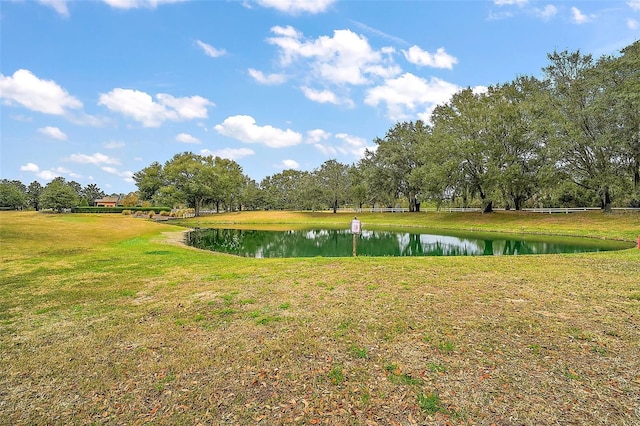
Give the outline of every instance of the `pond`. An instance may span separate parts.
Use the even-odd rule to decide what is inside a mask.
[[[355,238],[357,256],[467,256],[575,253],[626,249],[631,247],[630,243],[582,238],[566,238],[484,233],[453,233],[445,231],[407,230],[365,230]],[[289,230],[284,231],[210,228],[193,230],[186,234],[185,243],[198,248],[248,257],[263,258],[313,257],[345,257],[353,255],[354,236],[348,230],[322,229]]]

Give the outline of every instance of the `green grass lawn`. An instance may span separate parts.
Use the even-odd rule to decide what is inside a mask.
[[[179,244],[182,227],[117,215],[63,215],[2,212],[0,218],[0,424],[337,424],[433,424],[516,425],[574,424],[631,425],[640,423],[640,250],[563,255],[432,258],[367,258],[248,259],[196,250]],[[588,213],[557,215],[500,212],[492,214],[358,214],[365,227],[394,226],[581,236],[636,241],[640,232],[640,215]],[[347,227],[352,215],[278,212],[246,212],[203,217],[178,222],[187,227],[227,224],[262,227],[322,225]]]

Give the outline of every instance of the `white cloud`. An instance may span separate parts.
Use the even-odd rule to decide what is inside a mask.
[[[285,161],[284,159],[279,167],[278,165],[279,168],[286,169],[298,169],[300,166],[298,162],[294,160],[290,159],[285,159]]]
[[[639,22],[636,20],[630,18],[628,19],[627,20],[627,27],[632,30],[638,29],[640,26]]]
[[[10,115],[11,119],[21,122],[32,122],[32,117],[26,116],[22,114],[18,114],[14,115]]]
[[[33,163],[28,163],[20,167],[20,170],[34,173],[38,177],[44,180],[49,181],[57,177],[61,176],[60,173],[50,170],[40,170],[39,166]]]
[[[210,155],[216,157],[224,158],[232,160],[237,160],[248,156],[256,154],[252,149],[246,148],[224,148],[222,149],[213,151],[206,149],[200,151],[201,154],[206,156]]]
[[[529,0],[494,0],[494,4],[499,5],[497,6],[510,5],[514,5],[523,6],[527,4]]]
[[[66,168],[62,167],[54,167],[51,171],[51,172],[56,173],[58,173],[62,175],[69,175],[69,177],[71,177],[75,179],[81,178],[83,176],[78,174],[77,174]]]
[[[102,127],[106,125],[112,121],[108,118],[104,117],[99,117],[91,115],[84,113],[74,114],[76,113],[70,113],[65,116],[70,122],[79,125],[86,125],[96,127]]]
[[[67,113],[69,109],[75,109],[82,108],[83,104],[55,82],[51,80],[42,80],[35,76],[31,71],[24,69],[20,69],[14,72],[13,76],[5,76],[0,73],[0,97],[4,100],[4,104],[9,105],[19,104],[28,109],[46,114],[63,115]]]
[[[196,96],[177,98],[167,94],[157,94],[156,96],[160,103],[165,106],[176,111],[179,120],[186,120],[200,118],[207,118],[207,106],[213,106],[214,104],[208,100],[200,96]]]
[[[306,98],[319,103],[324,103],[339,104],[341,103],[333,92],[329,90],[318,90],[312,89],[308,87],[303,87],[301,88]]]
[[[554,5],[548,4],[550,5],[546,5],[543,9],[537,9],[539,8],[534,9],[534,13],[539,17],[545,20],[549,20],[550,19],[556,15],[558,11],[556,7]]]
[[[222,49],[218,49],[200,40],[196,40],[196,44],[203,50],[206,55],[215,58],[225,55],[227,53],[226,50]]]
[[[337,84],[345,84],[360,85],[368,83],[370,78],[377,77],[387,78],[399,74],[402,70],[389,58],[382,55],[389,50],[379,51],[373,50],[365,37],[348,30],[335,30],[332,37],[322,36],[314,40],[304,40],[302,34],[290,26],[286,27],[277,26],[270,29],[276,36],[267,39],[268,43],[275,45],[280,48],[280,62],[282,66],[288,66],[297,60],[308,60],[307,65],[312,76]]]
[[[155,9],[158,5],[183,2],[189,0],[103,0],[103,2],[114,8],[122,9],[145,8]]]
[[[511,12],[501,12],[497,13],[492,11],[490,11],[488,16],[488,20],[500,20],[510,18],[514,16],[515,15]]]
[[[33,163],[30,162],[20,167],[20,171],[26,171],[35,173],[40,171],[39,166]]]
[[[43,170],[41,171],[36,173],[36,176],[44,180],[49,181],[53,180],[54,178],[62,176],[60,174],[50,170]]]
[[[67,0],[39,0],[39,4],[40,3],[47,6],[52,8],[61,15],[68,17],[69,15],[69,11],[67,5]]]
[[[118,112],[139,122],[145,127],[159,127],[165,120],[179,121],[200,118],[207,118],[207,106],[215,105],[205,98],[198,96],[176,98],[170,95],[161,93],[156,95],[157,102],[148,94],[137,90],[117,88],[108,93],[100,95],[99,105],[103,105],[112,111]]]
[[[125,181],[129,182],[133,182],[133,172],[129,171],[120,171],[117,169],[113,167],[109,166],[104,166],[100,169],[108,173],[124,178]]]
[[[437,104],[443,103],[449,100],[452,95],[460,89],[457,85],[445,81],[433,76],[430,81],[425,80],[410,73],[406,73],[397,78],[386,80],[384,84],[368,90],[365,99],[366,104],[374,107],[383,101],[387,106],[387,116],[392,120],[401,120],[409,118],[418,108],[428,109]]]
[[[259,5],[276,9],[282,12],[290,14],[308,13],[313,14],[324,12],[336,1],[334,0],[256,0]]]
[[[116,165],[121,164],[119,160],[98,152],[92,155],[80,154],[72,154],[68,159],[69,161],[77,163],[86,164],[92,164],[96,165],[107,164]]]
[[[452,69],[454,64],[458,62],[457,58],[447,53],[444,48],[438,48],[434,54],[424,50],[415,45],[407,50],[402,51],[406,59],[410,62],[419,66],[423,66]]]
[[[266,75],[261,71],[250,68],[248,70],[250,76],[256,81],[261,84],[270,85],[275,85],[284,83],[287,79],[287,76],[284,74],[273,73],[268,75]]]
[[[593,18],[593,15],[588,16],[588,15],[583,14],[579,9],[575,7],[571,7],[572,17],[572,21],[577,24],[582,24],[590,22]]]
[[[256,125],[256,121],[253,117],[245,115],[237,115],[226,118],[222,123],[215,126],[215,130],[220,134],[226,136],[248,143],[260,143],[273,148],[279,148],[297,145],[302,141],[302,135],[290,129],[282,130],[269,125],[261,126]]]
[[[472,88],[472,92],[475,94],[484,94],[488,93],[489,88],[486,86],[478,85],[480,86],[475,86]]]
[[[67,140],[67,135],[59,129],[60,128],[49,126],[47,126],[43,128],[39,128],[38,131],[42,134],[51,138],[63,141]]]
[[[113,141],[109,141],[102,146],[107,149],[116,149],[121,148],[125,146],[125,143],[123,142]]]
[[[344,133],[340,133],[335,135],[336,139],[341,140],[344,144],[338,147],[338,151],[346,155],[351,155],[355,156],[359,158],[363,156],[366,148],[368,148],[367,144],[367,140],[363,138],[351,135]]]
[[[323,154],[326,156],[337,156],[338,152],[336,148],[330,145],[317,143],[313,146],[317,149]]]
[[[192,136],[192,135],[185,133],[181,133],[176,136],[175,140],[182,143],[199,144],[201,143],[199,139]]]
[[[271,28],[271,32],[272,32],[277,35],[284,37],[291,38],[300,38],[304,35],[303,34],[291,26],[282,27],[280,26],[276,26]]]
[[[315,130],[311,130],[307,131],[307,135],[306,142],[309,143],[317,143],[323,140],[325,140],[331,137],[331,133],[321,129],[313,129]]]
[[[640,11],[640,0],[631,0],[627,2],[627,4],[632,10],[636,11]]]
[[[371,149],[372,147],[367,146],[367,141],[363,138],[344,133],[337,133],[334,138],[339,141],[339,144],[333,145],[326,143],[321,143],[321,138],[316,138],[314,145],[316,149],[326,156],[339,156],[337,155],[349,156],[357,158],[363,158],[366,147],[367,148]],[[330,134],[320,133],[322,135],[322,139],[327,139]]]

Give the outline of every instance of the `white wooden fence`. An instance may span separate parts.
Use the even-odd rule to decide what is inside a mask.
[[[591,211],[599,211],[602,209],[598,207],[586,207],[568,208],[562,207],[560,208],[528,208],[522,209],[522,211],[551,214],[556,213],[569,213]],[[409,212],[408,208],[399,207],[387,208],[377,208],[339,208],[337,211],[341,213],[360,213],[364,212],[379,213],[389,212],[392,213],[400,213]],[[450,213],[455,212],[480,212],[483,210],[479,208],[465,208],[443,207],[439,209],[433,208],[421,208],[420,212],[446,212]],[[640,208],[612,208],[613,211],[628,212],[635,212],[640,213]],[[494,208],[495,211],[503,211],[506,209],[500,208]]]

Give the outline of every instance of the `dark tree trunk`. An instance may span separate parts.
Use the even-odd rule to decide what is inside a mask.
[[[482,190],[483,189],[479,188],[479,192],[481,200],[482,200],[483,208],[483,213],[489,213],[493,212],[493,200],[487,199],[487,198],[485,194]]]
[[[602,208],[605,213],[609,213],[612,211],[611,198],[610,191],[608,186],[607,186],[603,189],[601,197],[602,207]]]
[[[412,212],[418,212],[419,210],[419,204],[416,195],[415,195],[412,193],[410,193],[409,196],[409,211]]]
[[[523,197],[513,197],[514,204],[514,208],[516,211],[520,211],[522,208]]]

